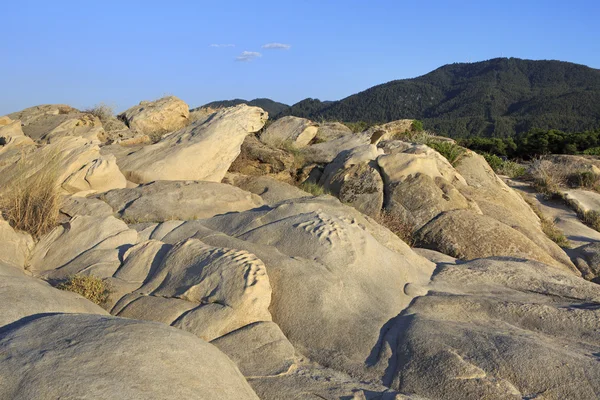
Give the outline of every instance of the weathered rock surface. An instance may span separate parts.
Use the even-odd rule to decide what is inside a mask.
[[[220,182],[229,168],[240,152],[241,145],[247,135],[261,129],[266,120],[267,116],[263,109],[242,105],[235,107],[221,110],[205,122],[194,123],[161,139],[158,143],[143,147],[126,154],[117,154],[119,166],[129,181],[137,183],[147,183],[157,180],[200,180]]]
[[[219,350],[190,334],[159,324],[104,316],[59,314],[39,317],[0,329],[0,375],[3,379],[0,388],[0,397],[8,399],[77,398],[107,399],[112,398],[143,399],[181,399],[185,398],[204,399],[258,399],[235,365]]]
[[[129,128],[136,132],[144,134],[163,134],[177,130],[188,124],[189,111],[189,107],[186,103],[174,96],[169,96],[153,101],[143,101],[138,105],[130,108],[118,116],[124,120]]]
[[[33,248],[34,244],[33,238],[28,234],[20,232],[16,232],[0,215],[0,265],[13,266],[21,270],[24,268],[26,261],[29,256],[30,252]]]
[[[385,342],[396,343],[393,360],[381,360],[391,369],[383,382],[398,390],[435,398],[468,400],[486,398],[518,399],[535,397],[542,393],[544,398],[553,399],[575,398],[580,399],[595,398],[598,392],[600,371],[597,360],[600,343],[596,327],[599,322],[600,288],[595,284],[540,263],[498,259],[483,259],[456,265],[439,265],[427,295],[416,299],[407,310],[398,317],[385,335]]]
[[[453,257],[469,260],[476,258],[496,256],[521,257],[526,259],[535,260],[566,269],[567,268],[555,260],[524,235],[508,226],[499,222],[493,218],[483,215],[479,215],[466,210],[456,210],[443,213],[428,223],[416,233],[418,246],[440,251]]]
[[[2,306],[2,312],[0,312],[0,327],[10,324],[23,318],[45,313],[83,313],[109,315],[105,310],[86,299],[74,293],[56,289],[38,279],[26,276],[23,271],[11,266],[0,265],[0,302]]]
[[[319,181],[320,185],[337,197],[343,202],[370,216],[377,216],[380,212],[383,205],[384,195],[384,185],[376,163],[374,161],[384,152],[373,145],[365,145],[350,150],[341,152],[325,169]]]
[[[49,174],[65,192],[74,193],[82,191],[104,191],[116,188],[123,188],[127,185],[125,178],[118,168],[113,155],[101,155],[97,144],[80,137],[63,137],[55,140],[52,143],[36,149],[35,146],[30,146],[16,154],[0,154],[0,192],[21,180],[25,180],[37,174]],[[2,162],[6,159],[6,163]]]
[[[352,130],[345,125],[341,123],[337,122],[326,122],[319,124],[317,134],[316,132],[315,139],[319,142],[325,142],[340,138],[344,136],[353,134]]]
[[[181,220],[188,220],[208,218],[218,214],[243,211],[258,207],[264,204],[259,196],[245,191],[230,185],[215,182],[193,181],[156,181],[133,188],[113,190],[102,194],[99,198],[108,203],[121,218],[129,222],[161,222],[172,219]]]
[[[258,195],[262,198],[265,203],[271,205],[285,200],[296,199],[311,196],[306,192],[289,184],[267,176],[248,176],[236,174],[228,174],[224,181],[251,193]]]
[[[287,116],[277,120],[268,126],[265,131],[261,133],[260,140],[264,143],[274,147],[291,146],[298,148],[306,147],[313,139],[319,129],[317,125],[306,119],[292,116]]]
[[[94,275],[101,277],[109,277],[120,267],[120,254],[137,242],[137,232],[131,229],[123,222],[113,217],[100,217],[76,216],[71,221],[56,228],[41,239],[34,248],[29,265],[29,269],[34,275],[41,276],[51,279],[63,279],[75,274]]]
[[[34,140],[44,142],[50,142],[58,138],[74,136],[79,136],[92,141],[98,141],[102,142],[106,141],[106,134],[99,119],[91,114],[81,112],[69,106],[68,105],[42,105],[33,107],[14,113],[7,115],[13,119],[17,119],[21,121],[24,134]]]
[[[209,246],[196,239],[189,239],[178,243],[165,254],[157,250],[149,249],[150,253],[163,258],[155,261],[156,268],[150,270],[143,286],[133,293],[122,298],[112,310],[114,314],[125,317],[158,321],[169,324],[192,333],[208,341],[218,338],[252,323],[272,320],[268,309],[271,298],[271,288],[264,264],[251,253],[224,248]],[[139,262],[135,262],[138,267],[128,267],[129,275],[139,267]]]
[[[244,140],[241,147],[241,153],[234,161],[229,169],[230,172],[252,175],[281,174],[286,178],[290,179],[292,174],[295,163],[294,156],[286,151],[265,145],[261,142],[253,135],[247,135]]]
[[[274,320],[299,352],[327,366],[334,366],[363,376],[378,373],[365,368],[365,361],[378,341],[380,330],[387,322],[408,305],[414,294],[406,285],[418,286],[426,282],[432,270],[432,264],[415,254],[399,239],[384,228],[374,225],[359,212],[329,197],[296,200],[282,203],[271,208],[263,208],[232,215],[217,216],[207,220],[187,222],[166,230],[156,227],[150,237],[171,244],[192,236],[208,244],[248,251],[255,255],[265,264],[273,290],[273,297],[270,308]],[[226,233],[220,235],[213,231]]]

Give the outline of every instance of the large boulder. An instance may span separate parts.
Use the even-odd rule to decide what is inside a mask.
[[[241,145],[248,134],[260,130],[269,116],[260,108],[241,105],[233,108],[222,109],[211,118],[204,122],[194,123],[161,139],[158,143],[140,148],[126,153],[117,154],[118,165],[129,180],[136,183],[146,183],[158,180],[200,180],[220,182],[233,162],[239,154]]]
[[[157,267],[149,269],[138,262],[127,262],[117,276],[122,278],[126,272],[130,279],[146,282],[137,291],[122,298],[113,308],[112,313],[123,317],[152,320],[166,323],[190,332],[203,339],[210,341],[253,323],[263,321],[272,321],[268,309],[271,299],[271,288],[264,264],[251,253],[223,248],[209,246],[196,239],[188,239],[173,246],[166,254],[149,248],[150,253],[163,258],[153,260]]]
[[[264,263],[273,291],[273,297],[269,309],[275,322],[298,351],[323,365],[334,367],[361,376],[379,376],[383,371],[368,368],[370,355],[388,321],[404,309],[427,281],[433,270],[433,264],[418,256],[403,242],[389,231],[377,225],[352,208],[341,204],[330,196],[285,201],[269,208],[265,207],[236,214],[217,216],[210,219],[148,228],[150,238],[173,244],[192,236],[209,245],[247,251],[255,255]]]
[[[87,140],[81,137],[63,137],[55,140],[51,143],[38,148],[34,146],[28,146],[18,154],[0,154],[0,191],[8,190],[18,182],[26,181],[30,178],[44,175],[54,182],[49,182],[46,184],[57,184],[64,192],[72,193],[92,191],[99,192],[117,188],[123,188],[127,185],[125,178],[117,166],[114,156],[109,154],[101,155],[97,142]]]
[[[113,190],[102,194],[99,198],[108,203],[121,218],[129,222],[161,222],[171,219],[186,220],[208,218],[218,214],[243,211],[258,207],[264,204],[259,196],[245,191],[230,185],[214,182],[192,181],[156,181],[133,188]]]
[[[20,321],[0,331],[0,374],[2,381],[0,388],[0,398],[29,400],[54,398],[69,399],[81,398],[108,399],[122,398],[143,400],[154,399],[204,399],[259,400],[232,361],[215,347],[188,333],[159,324],[104,316],[57,314]]]
[[[177,130],[188,124],[189,110],[189,106],[183,101],[174,96],[169,96],[153,101],[142,101],[139,105],[129,108],[118,116],[124,120],[130,129],[136,132],[144,134],[156,134],[160,135]]]
[[[225,183],[229,183],[246,191],[260,196],[265,203],[271,205],[286,200],[303,198],[311,195],[297,187],[268,176],[248,176],[237,174],[228,174],[224,180]]]
[[[69,222],[59,226],[41,238],[34,249],[29,264],[29,270],[35,275],[51,279],[63,279],[75,274],[96,275],[100,277],[110,277],[121,265],[120,257],[123,252],[137,242],[137,232],[129,228],[124,222],[113,217],[76,216]]]
[[[532,209],[518,193],[506,185],[494,172],[482,156],[468,150],[457,165],[456,169],[465,180],[466,185],[456,185],[457,189],[467,198],[475,202],[482,213],[520,232],[533,242],[541,249],[557,261],[549,264],[554,265],[558,263],[579,276],[579,273],[564,250],[546,236],[542,230],[540,220]]]
[[[45,282],[25,275],[22,270],[13,267],[0,264],[0,301],[2,308],[0,315],[0,327],[13,323],[23,318],[46,313],[83,313],[107,315],[109,314],[100,307],[77,294],[56,289]]]
[[[394,347],[392,360],[384,357],[378,361],[390,367],[383,383],[397,390],[429,397],[453,400],[488,399],[519,399],[540,397],[551,399],[595,399],[600,389],[600,367],[597,359],[600,349],[600,335],[596,328],[600,322],[598,307],[600,303],[600,287],[573,275],[537,262],[500,259],[481,259],[461,264],[440,264],[432,280],[428,294],[418,298],[396,319],[385,335],[384,341]]]
[[[260,136],[260,140],[264,143],[271,146],[276,147],[292,146],[298,148],[306,147],[313,139],[317,133],[318,129],[317,125],[306,119],[292,116],[287,116],[281,118],[270,124]]]
[[[21,120],[23,131],[25,135],[36,141],[49,142],[65,136],[80,136],[88,140],[105,142],[107,138],[101,122],[98,118],[88,113],[81,112],[69,106],[59,104],[57,105],[42,105],[33,107],[14,113],[7,115],[11,118]]]
[[[247,175],[264,175],[268,174],[275,175],[282,174],[286,179],[291,179],[295,164],[295,160],[293,155],[283,150],[268,146],[259,141],[255,135],[247,135],[241,147],[241,152],[231,165],[229,172],[239,173]]]
[[[347,126],[339,122],[325,122],[319,124],[317,132],[315,136],[315,140],[319,143],[325,142],[340,138],[347,135],[352,135],[353,131]]]
[[[365,214],[372,216],[377,216],[381,210],[384,198],[384,185],[376,163],[374,161],[384,152],[373,145],[364,145],[351,150],[343,151],[326,167],[319,181],[324,188],[345,203],[351,205]]]
[[[491,217],[474,213],[468,210],[455,210],[444,212],[423,226],[416,234],[418,246],[433,249],[457,258],[468,260],[478,258],[496,256],[503,256],[516,257],[539,261],[568,271],[572,270],[556,260],[524,235],[511,227],[502,223]]]
[[[21,121],[18,120],[14,121],[7,117],[2,117],[0,120],[0,146],[12,146],[33,145],[34,143],[32,139],[26,136],[22,130]]]

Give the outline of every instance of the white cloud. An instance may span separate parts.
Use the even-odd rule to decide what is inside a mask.
[[[267,49],[287,50],[291,49],[291,45],[287,44],[279,43],[270,43],[263,45],[262,48]]]
[[[258,52],[247,51],[243,51],[240,56],[236,57],[236,61],[244,62],[248,62],[253,60],[262,56],[262,54]]]
[[[233,44],[210,44],[210,47],[219,48],[231,47],[235,47],[235,45]]]

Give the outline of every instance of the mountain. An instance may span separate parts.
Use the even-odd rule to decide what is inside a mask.
[[[413,118],[422,120],[426,129],[432,129],[438,133],[454,137],[483,136],[503,137],[524,132],[534,128],[563,130],[567,132],[586,130],[600,126],[600,70],[581,65],[558,61],[537,61],[512,58],[498,58],[476,63],[457,63],[443,66],[425,75],[411,79],[395,80],[366,90],[335,102],[321,102],[316,99],[306,99],[285,109],[279,115],[294,115],[313,119],[338,120],[346,122],[384,122],[406,118]]]
[[[289,108],[289,106],[285,104],[273,101],[273,100],[265,98],[259,98],[249,101],[241,99],[225,100],[219,101],[215,101],[205,104],[199,108],[207,107],[216,108],[230,107],[235,106],[241,104],[247,104],[247,105],[260,107],[264,110],[268,112],[270,116],[274,116],[279,114],[285,110]]]

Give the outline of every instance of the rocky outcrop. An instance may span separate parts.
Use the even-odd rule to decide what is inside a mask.
[[[125,178],[118,168],[113,156],[100,154],[98,144],[80,137],[64,137],[54,140],[49,144],[39,148],[32,145],[28,146],[24,149],[17,147],[21,151],[6,154],[0,153],[0,192],[5,188],[11,188],[10,184],[25,180],[37,174],[44,173],[50,176],[65,192],[74,193],[85,191],[91,191],[100,192],[116,188],[123,188],[127,185]]]
[[[294,172],[295,160],[293,155],[283,150],[268,146],[259,141],[255,135],[247,135],[244,140],[241,147],[241,152],[229,168],[229,172],[239,173],[247,175],[264,175],[268,174],[280,176],[284,179],[291,179]]]
[[[220,182],[229,168],[240,152],[240,148],[246,136],[261,129],[265,122],[267,117],[266,113],[259,108],[242,105],[235,107],[221,110],[206,122],[194,123],[187,127],[162,138],[158,143],[143,147],[118,157],[118,165],[129,181],[137,183],[147,183],[157,180],[200,180]]]
[[[273,178],[266,176],[248,176],[237,174],[228,174],[224,180],[224,183],[228,183],[249,192],[260,196],[265,203],[271,205],[286,200],[303,198],[311,195],[297,187]]]
[[[318,183],[343,202],[352,206],[367,215],[377,216],[382,209],[384,197],[384,184],[375,161],[384,151],[373,145],[365,145],[350,150],[341,152],[325,169]]]
[[[218,214],[243,211],[258,207],[264,204],[260,197],[232,186],[214,182],[192,181],[157,181],[132,188],[114,190],[101,194],[99,198],[108,203],[121,218],[131,223],[148,222],[161,222],[172,219],[179,220],[188,220],[208,218]]]
[[[597,310],[600,298],[600,287],[573,275],[536,262],[496,259],[483,259],[455,265],[441,263],[432,280],[429,294],[416,299],[407,310],[396,319],[385,335],[385,343],[394,343],[394,360],[403,360],[390,364],[386,357],[379,361],[392,367],[384,381],[395,389],[428,397],[463,400],[487,398],[518,399],[534,397],[541,393],[548,398],[594,398],[599,389],[598,380],[600,373],[596,357],[600,341],[594,327],[600,322]]]
[[[174,96],[169,96],[153,101],[142,101],[139,105],[129,108],[118,116],[126,122],[127,126],[133,131],[143,134],[151,134],[160,135],[180,129],[188,124],[189,111],[189,107],[186,103]]]
[[[95,315],[75,315],[59,314],[32,318],[4,328],[0,334],[0,374],[3,378],[0,397],[8,399],[73,398],[101,398],[154,399],[158,400],[187,398],[204,399],[259,400],[232,361],[215,347],[187,333],[161,324]]]
[[[280,148],[287,146],[298,148],[306,147],[313,139],[319,129],[317,125],[306,119],[291,116],[287,116],[277,120],[269,125],[260,136],[260,140],[264,143],[271,146]]]
[[[95,275],[101,277],[110,277],[121,265],[120,256],[126,249],[137,242],[137,232],[131,229],[123,222],[111,216],[107,217],[76,216],[71,221],[56,228],[44,237],[36,244],[29,262],[29,269],[34,275],[56,280],[64,279],[74,274]]]

